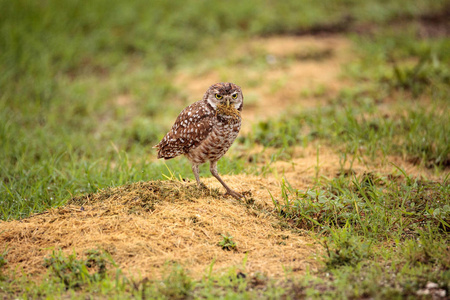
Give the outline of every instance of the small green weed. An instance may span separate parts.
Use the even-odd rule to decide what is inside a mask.
[[[169,299],[185,299],[191,294],[194,287],[194,281],[180,265],[176,264],[171,268],[170,273],[160,282],[156,286],[157,293],[164,298]]]
[[[227,234],[221,234],[222,238],[222,239],[218,244],[222,249],[230,251],[232,250],[235,251],[237,250],[237,246],[235,242],[234,243],[233,238],[231,235]]]
[[[61,251],[53,251],[52,255],[48,258],[45,258],[44,266],[50,269],[51,273],[63,283],[69,289],[78,288],[86,284],[100,281],[104,279],[106,275],[108,265],[114,265],[114,263],[110,257],[106,253],[95,250],[91,250],[86,252],[87,259],[77,259],[76,252],[67,256]]]
[[[330,236],[325,239],[324,244],[327,256],[324,259],[326,266],[330,269],[346,265],[355,266],[360,262],[369,257],[370,253],[370,245],[367,244],[361,241],[359,237],[355,236],[353,232],[352,232],[347,225],[346,227],[334,230],[331,231]]]
[[[3,254],[1,255],[0,256],[0,268],[1,268],[5,265],[6,265],[8,261],[6,259],[4,254]]]
[[[8,262],[6,258],[7,252],[7,247],[4,252],[0,254],[0,281],[7,278],[3,275],[3,268]]]

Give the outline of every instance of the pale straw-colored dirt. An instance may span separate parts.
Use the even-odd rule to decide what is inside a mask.
[[[193,183],[170,182],[149,182],[120,187],[73,200],[72,204],[18,221],[1,222],[0,244],[8,246],[7,260],[9,268],[22,270],[26,273],[37,275],[46,271],[43,265],[44,258],[49,256],[53,250],[61,249],[68,255],[74,251],[80,255],[91,249],[105,249],[125,273],[149,277],[158,276],[165,263],[177,261],[195,276],[203,275],[210,264],[215,260],[213,271],[224,271],[233,265],[245,272],[261,272],[278,277],[284,274],[283,268],[292,269],[293,272],[303,272],[308,268],[313,269],[317,267],[316,256],[320,254],[320,248],[308,237],[282,228],[279,221],[272,212],[272,205],[266,189],[271,189],[274,194],[278,194],[276,182],[251,176],[224,177],[240,190],[251,190],[253,199],[248,204],[229,198],[224,198],[215,190],[199,190]],[[222,239],[221,234],[231,235],[238,246],[236,251],[223,250],[218,244]],[[167,195],[157,190],[161,187],[173,191]],[[247,254],[246,266],[241,265]],[[210,185],[212,179],[207,179],[205,184]]]

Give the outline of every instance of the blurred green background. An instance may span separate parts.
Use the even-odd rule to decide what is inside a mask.
[[[296,35],[321,33],[341,33],[355,37],[365,32],[370,36],[370,28],[389,28],[394,22],[408,22],[432,15],[437,15],[449,8],[449,1],[365,0],[291,1],[130,1],[114,0],[78,1],[74,0],[16,1],[0,0],[0,219],[19,218],[63,203],[74,194],[92,192],[100,188],[118,185],[132,181],[162,179],[170,173],[162,163],[154,163],[152,148],[170,127],[176,115],[192,98],[173,84],[173,73],[181,65],[195,67],[195,63],[203,58],[210,47],[216,47],[224,42],[240,44],[252,37],[275,35]],[[413,42],[402,34],[373,36],[375,42],[361,43],[363,52],[373,55],[353,70],[357,77],[373,66],[373,56],[385,64],[391,56],[421,56],[430,52],[430,43],[421,41]],[[438,84],[448,84],[448,37],[433,41],[439,67],[431,71]],[[223,158],[229,172],[241,172],[249,168],[244,161]],[[190,176],[189,164],[183,159],[175,162],[183,176]],[[121,95],[129,95],[133,101],[131,110],[126,101],[120,102]],[[413,23],[408,36],[417,34]],[[409,85],[407,79],[397,80],[400,84]],[[373,72],[370,78],[375,78],[379,73]]]

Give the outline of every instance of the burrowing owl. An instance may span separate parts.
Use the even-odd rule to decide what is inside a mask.
[[[198,185],[201,186],[199,175],[199,165],[209,161],[211,174],[225,187],[228,194],[238,199],[243,197],[242,195],[230,189],[218,174],[217,167],[217,162],[227,151],[236,138],[241,127],[241,113],[243,106],[243,95],[240,87],[232,83],[218,83],[209,87],[201,100],[192,104],[184,109],[177,118],[172,128],[154,148],[158,148],[158,158],[170,159],[183,154],[187,157],[192,164],[192,170],[194,174]]]

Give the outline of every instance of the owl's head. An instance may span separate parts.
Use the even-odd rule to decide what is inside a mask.
[[[234,106],[237,110],[241,111],[243,106],[243,95],[240,87],[232,83],[217,83],[209,87],[204,96],[204,100],[206,100],[215,110],[219,104],[226,105]]]

